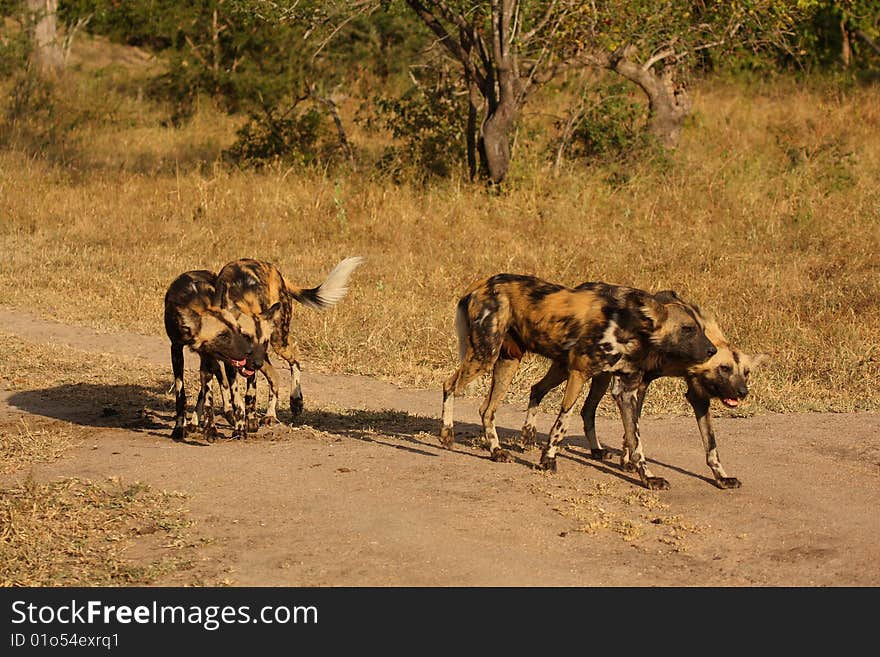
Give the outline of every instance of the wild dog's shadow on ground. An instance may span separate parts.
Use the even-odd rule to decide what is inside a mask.
[[[30,413],[97,428],[117,428],[169,439],[174,422],[174,403],[163,386],[119,385],[78,383],[37,390],[17,391],[6,400],[10,405]],[[293,428],[308,426],[316,430],[396,449],[401,449],[429,457],[436,457],[441,451],[438,435],[441,420],[394,410],[354,410],[348,411],[312,410],[307,408],[301,417],[294,420],[286,409],[279,410],[279,418],[284,424]],[[574,463],[588,466],[640,486],[639,478],[621,470],[617,462],[620,452],[611,448],[609,460],[597,461],[589,457],[589,448],[583,436],[569,436],[560,455]],[[483,445],[481,424],[457,422],[455,453],[473,458],[488,459],[489,455]],[[498,431],[502,446],[508,451],[514,463],[532,469],[539,458],[540,451],[527,452],[519,445],[520,430],[499,426]],[[648,462],[714,484],[713,479],[649,457]],[[217,408],[215,414],[221,438],[228,438],[231,431]],[[271,428],[261,428],[252,440],[266,439],[270,432],[276,440],[281,433]],[[192,432],[186,442],[193,445],[205,446],[198,432]],[[189,416],[196,398],[193,394],[188,400]]]
[[[169,436],[174,416],[173,400],[169,400],[164,389],[160,386],[151,387],[132,384],[112,385],[102,384],[77,383],[61,385],[49,388],[14,392],[7,400],[10,405],[32,414],[58,419],[80,425],[101,428],[118,428],[146,433],[159,436]]]
[[[307,409],[294,425],[306,425],[318,430],[363,441],[414,452],[427,456],[436,456],[442,448],[439,441],[440,420],[393,410],[374,411],[370,410],[358,410],[339,412]],[[455,452],[474,458],[489,458],[488,451],[474,452],[468,447],[482,447],[482,425],[458,422],[456,426],[456,441]],[[522,458],[513,452],[519,448],[513,440],[502,440],[502,445],[509,450],[513,461],[524,466],[533,467],[533,463]],[[388,437],[407,444],[388,442]]]
[[[608,452],[606,459],[601,461],[592,458],[586,438],[582,436],[580,440],[567,439],[559,455],[579,464],[589,466],[604,473],[612,475],[634,485],[641,486],[641,481],[637,475],[623,469],[618,463],[623,450],[605,447]],[[647,456],[646,461],[652,465],[657,465],[694,478],[701,480],[714,486],[716,482],[711,478],[691,471]]]
[[[7,403],[26,412],[95,428],[117,428],[169,439],[174,422],[174,401],[163,387],[126,384],[117,385],[77,383],[56,386],[49,388],[14,392],[7,398]],[[392,410],[359,410],[347,411],[311,410],[307,408],[301,417],[295,419],[284,409],[279,409],[279,420],[291,427],[309,426],[316,430],[434,457],[440,448],[438,435],[440,420]],[[481,444],[482,426],[458,422],[456,452],[476,458],[488,458],[488,452],[476,453],[465,447]],[[228,438],[232,430],[216,407],[215,416],[221,439]],[[265,439],[270,432],[276,439],[281,433],[271,428],[261,428],[252,440]],[[204,446],[199,431],[190,431],[187,443]],[[187,419],[191,416],[196,395],[189,395]],[[532,467],[530,463],[513,455],[518,463]]]

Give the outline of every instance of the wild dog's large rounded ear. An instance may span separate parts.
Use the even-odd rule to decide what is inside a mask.
[[[764,367],[769,364],[772,360],[769,354],[763,353],[759,353],[761,354],[754,355],[750,357],[750,364],[752,368],[760,367]]]
[[[225,281],[221,280],[218,280],[215,286],[214,294],[212,300],[212,306],[219,307],[223,305],[223,302],[226,295],[227,287]]]
[[[683,302],[680,296],[673,290],[663,290],[658,292],[653,295],[655,299],[661,303]]]
[[[645,317],[651,321],[653,330],[657,330],[666,320],[668,316],[668,312],[665,306],[652,295],[644,294],[640,301],[641,303],[639,309]]]
[[[262,318],[268,321],[276,322],[279,316],[281,311],[282,305],[281,301],[274,304],[269,308],[261,313]]]

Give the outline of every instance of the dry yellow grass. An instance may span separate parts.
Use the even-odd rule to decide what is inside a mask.
[[[4,422],[0,423],[0,474],[18,471],[26,464],[52,461],[60,457],[71,447],[78,443],[78,439],[66,423],[40,418],[28,419],[20,418],[14,423]]]
[[[774,363],[754,378],[751,410],[841,410],[880,409],[880,139],[880,88],[840,92],[802,88],[783,80],[777,92],[707,84],[697,96],[695,111],[680,148],[665,165],[635,164],[612,185],[607,168],[572,167],[556,177],[541,161],[518,160],[511,187],[499,196],[453,181],[424,188],[383,184],[356,173],[305,172],[301,170],[235,171],[211,162],[233,137],[233,123],[205,109],[181,131],[161,127],[156,110],[120,104],[122,119],[103,126],[86,125],[75,134],[73,155],[62,165],[14,151],[0,152],[0,278],[4,304],[106,329],[162,334],[162,299],[167,284],[184,269],[217,268],[238,256],[274,260],[293,283],[314,286],[343,256],[364,255],[367,263],[355,273],[349,298],[327,314],[303,309],[293,319],[305,359],[329,370],[361,373],[418,386],[436,386],[456,366],[452,321],[457,295],[475,279],[500,271],[530,273],[568,285],[596,279],[651,289],[672,288],[716,315],[733,343],[746,350],[769,352]],[[670,382],[649,397],[648,412],[684,412],[680,383]],[[510,394],[517,398],[544,370],[536,358],[526,363]]]
[[[68,479],[44,484],[30,482],[0,491],[0,586],[111,586],[148,584],[167,572],[185,568],[193,555],[186,533],[190,525],[179,493],[157,492],[140,483],[126,484],[114,478],[101,484],[77,479]],[[149,558],[132,559],[128,553],[137,542],[150,542]]]

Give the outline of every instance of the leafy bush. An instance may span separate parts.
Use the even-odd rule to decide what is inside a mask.
[[[427,69],[421,72],[423,80],[413,77],[415,84],[399,98],[374,98],[378,125],[389,131],[399,144],[386,148],[379,163],[380,169],[398,179],[404,174],[423,180],[432,176],[449,177],[460,168],[465,156],[465,132],[461,117],[466,115],[462,108],[461,90],[443,70]]]
[[[268,163],[281,162],[304,164],[311,164],[324,159],[328,149],[322,148],[323,116],[314,106],[298,112],[296,106],[279,115],[276,110],[265,108],[260,114],[252,113],[247,123],[237,131],[237,140],[224,154],[229,161],[246,166],[262,166]]]
[[[643,105],[633,100],[629,95],[630,87],[623,83],[615,83],[594,89],[584,101],[585,110],[571,132],[569,153],[573,158],[602,161],[608,161],[629,157],[650,146],[652,141],[650,137],[644,130],[646,111]]]

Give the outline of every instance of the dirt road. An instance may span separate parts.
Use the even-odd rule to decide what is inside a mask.
[[[100,398],[72,405],[58,390],[0,391],[0,418],[47,416],[89,428],[88,440],[56,461],[0,478],[0,483],[73,476],[95,479],[114,476],[189,493],[189,508],[201,536],[207,538],[194,571],[178,572],[159,584],[227,580],[238,585],[879,585],[877,538],[880,533],[880,417],[876,414],[792,414],[716,420],[721,455],[728,472],[744,481],[741,489],[723,492],[712,485],[693,418],[644,418],[641,431],[653,470],[670,481],[671,491],[649,493],[615,463],[589,461],[582,433],[574,427],[555,476],[533,470],[539,451],[517,451],[515,463],[495,464],[478,445],[476,401],[464,400],[457,406],[457,451],[441,450],[436,437],[439,391],[403,389],[371,379],[306,372],[303,377],[307,411],[305,426],[266,429],[248,442],[221,441],[211,446],[171,442],[169,408],[153,408],[153,422],[139,425],[136,417],[103,415]],[[66,345],[90,352],[123,354],[161,365],[168,363],[166,342],[159,337],[103,334],[0,309],[0,330],[34,341]],[[524,413],[522,406],[505,405],[497,419],[503,443],[514,444]],[[607,417],[598,421],[599,436],[612,445],[619,445],[620,421]],[[542,414],[538,428],[546,432],[553,417]]]

